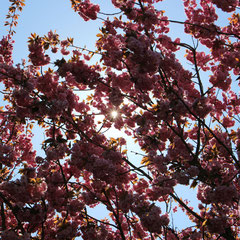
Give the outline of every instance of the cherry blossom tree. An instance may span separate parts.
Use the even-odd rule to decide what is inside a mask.
[[[239,239],[240,155],[240,99],[238,95],[240,68],[240,16],[237,12],[240,4],[238,0],[183,0],[186,17],[184,22],[169,18],[163,10],[156,7],[161,0],[112,0],[111,4],[116,8],[116,13],[108,14],[101,12],[101,0],[99,5],[89,0],[71,0],[72,9],[86,21],[102,21],[102,26],[97,36],[96,49],[88,49],[74,45],[73,38],[62,39],[57,33],[50,30],[45,36],[30,35],[28,44],[29,54],[26,62],[16,63],[12,61],[13,41],[19,14],[24,6],[24,0],[11,0],[6,22],[9,32],[0,40],[0,66],[1,94],[6,102],[0,111],[0,129],[1,133],[0,152],[0,222],[1,240],[36,239],[46,240],[57,239],[82,239],[86,240],[135,239],[196,239]],[[198,208],[194,208],[186,201],[177,195],[175,190],[178,185],[197,189]],[[45,132],[45,142],[39,143],[44,151],[44,156],[40,156],[33,145],[31,128],[37,125]],[[185,34],[193,38],[192,44],[185,43],[180,38],[172,39],[169,35],[169,28],[171,23],[184,27]],[[177,228],[172,224],[171,215],[175,211],[183,211],[192,223],[184,229]],[[126,144],[132,137],[141,150],[141,163],[130,158]],[[103,219],[89,213],[88,209],[99,205],[105,206],[107,214]],[[225,26],[218,26],[216,22],[220,11],[231,14]],[[126,133],[126,137],[109,137],[104,133],[112,127]],[[93,65],[90,59],[96,55],[100,61]],[[91,92],[84,100],[81,93],[87,90]],[[188,67],[179,59],[179,55],[188,62]],[[172,201],[176,206],[171,209]]]

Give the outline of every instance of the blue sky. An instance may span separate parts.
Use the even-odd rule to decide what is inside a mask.
[[[82,47],[86,45],[87,48],[93,50],[95,45],[96,35],[102,24],[102,20],[84,22],[77,13],[73,12],[71,5],[69,0],[27,0],[23,11],[20,15],[19,23],[16,29],[16,33],[14,36],[15,43],[14,48],[14,55],[13,55],[15,63],[21,62],[21,58],[26,58],[28,54],[27,49],[27,41],[30,34],[35,32],[41,36],[45,35],[50,30],[55,30],[60,35],[61,39],[65,39],[68,37],[73,37],[75,45]],[[159,10],[164,10],[166,15],[171,19],[183,21],[184,19],[184,13],[182,3],[182,1],[176,0],[166,0],[158,4]],[[7,29],[3,27],[9,4],[9,0],[1,0],[0,17],[1,35],[5,35]],[[180,37],[182,41],[191,44],[191,38],[183,35],[183,27],[172,23],[172,26],[170,34],[175,37]],[[177,189],[180,196],[182,195],[183,199],[190,199],[192,203],[196,206],[197,202],[195,199],[196,190],[188,191],[183,187]],[[98,3],[103,7],[100,11],[110,13],[118,11],[112,7],[110,0],[95,0],[94,3]],[[180,228],[186,225],[186,218],[184,214],[177,214],[174,224]],[[42,137],[42,135],[37,135],[37,133],[34,141],[36,145]],[[138,161],[138,157],[133,154],[131,156],[135,161]],[[103,213],[100,211],[94,212],[100,216]],[[112,132],[112,134],[121,134],[118,132]],[[129,145],[128,146],[134,144],[131,140]]]
[[[16,33],[14,37],[15,43],[14,59],[18,62],[27,55],[27,45],[26,43],[31,33],[35,32],[41,36],[45,34],[50,30],[56,30],[59,35],[63,38],[72,37],[75,39],[75,44],[82,46],[86,45],[89,48],[94,48],[95,39],[102,22],[101,20],[84,22],[71,8],[70,0],[39,0],[27,1],[22,13],[20,13],[19,23],[16,29]],[[184,20],[184,14],[182,6],[182,1],[172,1],[165,1],[158,4],[159,8],[165,10],[168,16],[173,19]],[[91,2],[99,3],[101,6],[101,11],[107,13],[117,12],[117,8],[112,7],[111,0],[96,0]],[[9,0],[1,0],[0,19],[0,26],[3,26],[4,20],[9,4]],[[181,31],[182,27],[175,26],[172,32],[177,36],[181,36],[183,32]],[[4,34],[5,30],[3,29],[0,34]],[[174,2],[174,5],[170,4]]]

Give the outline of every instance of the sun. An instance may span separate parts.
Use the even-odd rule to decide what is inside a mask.
[[[116,118],[118,116],[118,112],[114,110],[111,112],[111,116],[114,118]]]

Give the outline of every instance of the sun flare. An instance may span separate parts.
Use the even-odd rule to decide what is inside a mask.
[[[114,118],[116,118],[118,116],[118,112],[114,110],[114,111],[111,112],[111,116]]]

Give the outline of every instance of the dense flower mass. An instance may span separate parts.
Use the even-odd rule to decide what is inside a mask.
[[[97,19],[97,14],[100,10],[100,9],[99,5],[92,4],[90,1],[91,0],[84,0],[80,1],[72,1],[74,4],[74,10],[77,11],[80,16],[86,21],[91,20],[89,19],[93,20]]]
[[[182,0],[186,18],[184,22],[169,18],[163,8],[165,0],[114,0],[107,2],[119,10],[114,14],[100,12],[101,0],[99,5],[89,0],[71,0],[72,7],[85,21],[94,20],[103,24],[97,35],[96,50],[74,45],[72,37],[61,40],[57,33],[50,31],[44,36],[30,35],[28,45],[28,60],[17,64],[12,59],[14,31],[17,21],[17,13],[25,5],[23,0],[11,0],[6,24],[9,28],[9,34],[0,40],[0,84],[4,102],[0,110],[0,234],[2,240],[50,240],[55,239],[114,240],[141,239],[145,240],[162,239],[170,240],[187,239],[207,239],[232,240],[239,239],[240,165],[240,131],[239,127],[240,101],[239,95],[240,55],[240,31],[239,0]],[[170,36],[172,24],[183,27],[186,35],[191,35],[192,42],[185,42],[178,36],[175,40]],[[32,127],[38,127],[44,134],[44,141],[40,143],[43,153],[37,153],[32,131]],[[180,230],[175,217],[176,212],[183,212],[191,223]],[[198,206],[193,207],[184,194],[194,188]],[[117,129],[123,132],[127,138],[105,134],[110,129]],[[222,11],[231,14],[221,26],[217,23]],[[105,216],[98,216],[88,209],[103,208]],[[98,62],[93,64],[91,60],[94,54],[98,56]]]

